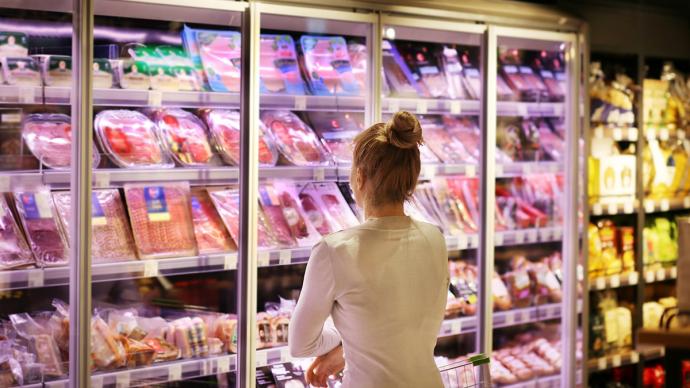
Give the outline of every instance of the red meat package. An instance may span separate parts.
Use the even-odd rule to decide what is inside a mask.
[[[452,132],[443,126],[443,124],[440,119],[424,124],[424,139],[429,148],[445,163],[469,163],[476,164],[477,160],[467,150],[461,140]]]
[[[6,269],[28,265],[34,263],[34,259],[32,254],[22,232],[19,227],[5,198],[4,195],[0,194],[0,269]]]
[[[26,116],[22,123],[22,136],[27,146],[31,152],[43,165],[56,169],[65,169],[70,167],[71,159],[71,120],[69,116],[62,114],[31,114]],[[93,159],[94,166],[98,166],[101,157],[94,146]]]
[[[446,215],[446,205],[445,200],[447,197],[447,191],[443,191],[446,186],[440,187],[438,193],[433,183],[425,182],[417,185],[416,189],[411,202],[421,214],[420,219],[438,225],[447,234],[460,230],[459,227],[455,222],[454,218],[449,220]],[[414,211],[409,214],[415,218]]]
[[[91,253],[94,262],[134,260],[137,258],[131,231],[119,190],[115,189],[107,190],[93,190],[92,195],[92,244]],[[53,192],[53,199],[64,235],[69,235],[69,229],[71,198],[70,192]]]
[[[448,134],[459,141],[463,146],[464,153],[459,155],[465,163],[476,163],[480,160],[481,140],[481,134],[476,120],[468,116],[459,116],[443,115],[442,118],[444,127]],[[427,137],[425,133],[425,139]]]
[[[202,188],[192,188],[191,193],[191,204],[192,218],[199,254],[206,254],[222,252],[236,251],[237,248],[226,228],[213,203],[206,189]]]
[[[261,112],[261,119],[275,139],[276,144],[282,155],[290,164],[301,166],[321,166],[330,164],[330,156],[321,142],[312,129],[310,128],[292,112],[288,111],[277,110],[275,111],[265,111]]]
[[[124,190],[138,254],[141,259],[148,259],[170,257],[193,256],[197,254],[197,249],[192,222],[190,207],[190,190],[187,181],[178,183],[144,184],[126,184]]]
[[[216,109],[212,110],[206,110],[201,113],[206,123],[213,138],[218,151],[226,164],[238,166],[240,162],[240,116],[239,111],[229,110]],[[276,148],[275,143],[263,124],[259,123],[260,134],[259,141],[259,162],[261,166],[274,166],[277,162],[279,153]]]
[[[269,225],[278,244],[285,247],[292,247],[297,245],[296,238],[293,232],[295,232],[299,235],[301,233],[300,229],[299,220],[291,219],[292,225],[288,224],[286,214],[284,214],[282,204],[278,193],[272,185],[263,185],[259,187],[259,200],[268,225]]]
[[[563,161],[564,153],[565,149],[564,145],[564,141],[555,131],[551,129],[547,122],[542,120],[539,123],[538,127],[540,144],[546,154],[554,161]]]
[[[209,192],[211,198],[227,229],[235,241],[239,241],[239,214],[240,208],[239,189],[235,188],[223,189],[213,190]],[[268,227],[263,212],[259,209],[258,216],[258,235],[257,239],[259,248],[273,248],[279,245]]]
[[[41,266],[51,266],[66,265],[68,261],[68,255],[67,242],[58,225],[50,192],[46,187],[30,191],[20,191],[14,193],[17,210],[27,236],[29,244],[33,252],[37,262]]]
[[[432,206],[443,221],[444,229],[447,234],[454,235],[464,231],[466,233],[470,230],[465,222],[469,219],[467,213],[467,209],[463,201],[461,196],[456,196],[448,182],[456,178],[437,177],[433,181],[433,191],[425,194],[425,199],[428,204],[427,206]],[[461,208],[463,212],[458,212]],[[462,217],[464,213],[467,217]]]
[[[94,125],[101,148],[108,154],[113,163],[124,168],[149,167],[174,167],[163,150],[156,134],[156,127],[153,122],[140,112],[128,110],[107,110],[96,114]]]
[[[299,246],[311,246],[319,241],[320,235],[310,221],[305,210],[303,209],[296,185],[290,181],[274,181],[271,186],[265,186],[266,190],[260,195],[268,195],[270,203],[274,203],[278,202],[283,215],[292,236],[297,242]],[[264,211],[266,212],[266,205],[264,205]]]
[[[312,224],[320,234],[324,235],[355,226],[360,223],[345,200],[336,183],[332,182],[323,182],[321,183],[310,183],[302,188],[299,195],[303,208]]]
[[[336,163],[351,164],[354,149],[353,140],[360,132],[364,130],[364,115],[360,113],[348,113],[324,111],[317,111],[313,112],[309,112],[309,121],[332,155]]]
[[[151,114],[156,124],[158,130],[158,134],[163,146],[178,164],[184,166],[203,166],[208,164],[213,158],[213,153],[208,139],[206,126],[198,117],[191,113],[181,109],[166,109],[154,112]]]

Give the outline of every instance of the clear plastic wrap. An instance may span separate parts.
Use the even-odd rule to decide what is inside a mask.
[[[225,163],[236,166],[239,165],[240,147],[240,118],[239,111],[229,110],[215,109],[203,111],[202,115],[214,140],[219,153]],[[278,160],[279,154],[277,150],[273,139],[265,128],[264,123],[259,123],[260,134],[259,143],[259,163],[263,166],[274,166]]]
[[[42,87],[42,83],[39,65],[35,59],[31,57],[0,57],[0,61],[2,74],[6,84],[21,86]]]
[[[187,181],[178,183],[152,184],[131,184],[125,185],[124,190],[138,254],[141,259],[189,256],[197,255],[197,249],[190,208],[190,189]]]
[[[283,35],[261,34],[260,41],[260,93],[281,93],[293,95],[301,95],[305,94],[305,86],[301,76],[299,65],[297,59],[297,54],[293,38],[289,35]]]
[[[322,140],[337,164],[351,164],[354,147],[353,140],[364,128],[364,115],[359,113],[349,113],[322,111],[308,112],[309,121],[315,131]],[[424,127],[425,132],[428,128]]]
[[[239,92],[241,73],[240,69],[241,57],[241,33],[234,31],[218,31],[198,30],[194,32],[194,37],[198,50],[200,59],[203,65],[207,80],[211,90],[218,92]]]
[[[21,230],[14,217],[4,195],[0,193],[0,269],[7,269],[29,265],[34,263],[34,258]]]
[[[288,111],[277,110],[275,111],[262,111],[260,116],[262,121],[269,130],[275,139],[278,148],[286,160],[292,164],[300,166],[322,166],[330,164],[330,156],[325,148],[311,128],[310,128],[292,112]]]
[[[301,35],[300,40],[301,51],[305,72],[313,95],[359,95],[363,92],[360,88],[353,72],[346,42],[344,38],[339,36],[321,36]]]
[[[440,57],[448,87],[448,97],[455,99],[475,99],[475,97],[466,92],[464,86],[466,83],[465,77],[463,73],[463,65],[460,60],[456,46],[450,45],[444,45],[440,53]]]
[[[206,189],[197,187],[191,189],[191,204],[192,218],[199,254],[208,254],[212,253],[236,251],[237,247],[227,230],[212,201]]]
[[[128,110],[107,110],[96,114],[94,126],[101,147],[115,164],[124,168],[151,167],[173,167],[162,147],[156,135],[156,127],[153,122],[140,112]]]
[[[102,318],[98,316],[94,316],[91,321],[91,357],[96,368],[104,370],[113,369],[125,366],[127,361],[127,354],[124,345],[120,340],[118,334],[111,329]]]
[[[186,358],[200,357],[207,356],[209,352],[207,328],[205,323],[201,318],[197,317],[192,318],[188,317],[184,317],[176,320],[171,323],[173,331],[174,344],[180,349],[181,357]]]
[[[277,192],[273,186],[269,185],[261,185],[259,188],[259,199],[267,225],[269,225],[278,245],[286,247],[292,247],[297,245],[296,237],[292,234],[295,232],[299,235],[302,231],[299,226],[299,220],[293,219],[297,217],[292,217],[293,225],[288,224],[286,216],[283,212],[282,204]]]
[[[208,138],[206,124],[195,115],[182,109],[172,108],[155,111],[151,113],[152,118],[155,122],[159,137],[163,146],[177,163],[182,166],[204,166],[211,162],[214,155]]]
[[[321,234],[327,234],[352,227],[357,226],[359,222],[344,198],[340,190],[335,182],[324,182],[322,183],[311,183],[304,187],[300,192],[299,196],[305,211],[309,220]]]
[[[423,125],[424,131],[424,139],[427,146],[445,163],[470,163],[474,164],[478,162],[465,148],[462,142],[443,126],[440,118],[425,116],[426,119]]]
[[[62,114],[29,114],[24,119],[22,123],[22,136],[30,151],[43,165],[56,169],[69,169],[71,162],[71,120],[69,116]],[[100,160],[100,156],[94,146],[93,160],[94,166],[98,166]]]
[[[15,332],[27,341],[36,357],[36,361],[42,365],[42,371],[44,376],[51,377],[59,377],[64,375],[66,370],[63,364],[58,346],[53,337],[46,326],[38,323],[32,316],[26,313],[13,314],[9,317]]]
[[[178,90],[185,91],[197,91],[202,90],[201,80],[194,68],[192,62],[181,47],[177,46],[159,46],[154,49],[161,60],[161,61],[168,64],[177,81]]]
[[[396,45],[406,62],[410,70],[414,73],[414,77],[417,81],[418,85],[423,91],[421,97],[442,98],[449,98],[449,85],[445,75],[440,68],[435,51],[439,49],[438,45],[434,44],[422,44],[419,42],[402,42],[398,41]]]
[[[301,204],[297,188],[293,182],[287,181],[273,181],[271,186],[266,186],[265,194],[269,195],[269,202],[274,203],[278,202],[285,219],[291,235],[297,242],[301,246],[312,246],[319,241],[320,235],[310,221]],[[266,204],[263,208],[266,209]]]
[[[390,93],[391,97],[406,98],[423,97],[424,93],[415,80],[412,73],[396,48],[394,43],[388,40],[383,40],[382,45],[382,64],[386,80],[390,88]]]
[[[115,189],[107,190],[93,190],[92,195],[92,244],[91,253],[94,262],[106,262],[132,260],[137,259],[133,237],[119,190]],[[71,194],[67,192],[53,192],[53,199],[64,235],[69,235],[69,218],[71,203]]]
[[[16,207],[30,246],[38,264],[42,266],[53,266],[66,265],[68,261],[68,252],[66,239],[59,228],[50,192],[47,188],[39,188],[31,191],[19,191],[14,193]]]
[[[226,227],[235,241],[239,240],[239,190],[236,188],[231,188],[227,189],[213,190],[209,193]],[[259,210],[258,217],[258,246],[261,248],[273,248],[278,246],[277,242],[266,222],[263,211]]]

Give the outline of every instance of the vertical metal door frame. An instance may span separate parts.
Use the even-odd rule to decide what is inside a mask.
[[[382,120],[382,70],[382,42],[383,28],[382,15],[377,12],[376,20],[372,25],[371,39],[368,45],[369,48],[368,65],[367,69],[368,95],[364,97],[366,102],[365,111],[366,126],[370,126]]]
[[[589,346],[589,314],[590,308],[589,271],[588,259],[589,255],[589,246],[587,229],[590,222],[590,214],[588,180],[589,175],[588,162],[588,158],[590,154],[591,143],[590,112],[590,99],[588,91],[589,81],[590,67],[589,28],[585,25],[580,36],[580,50],[582,53],[582,62],[581,71],[582,77],[581,84],[583,88],[581,92],[583,104],[581,108],[582,114],[582,132],[580,136],[584,143],[582,158],[582,169],[583,183],[582,196],[583,228],[581,232],[581,250],[582,280],[580,283],[582,287],[583,301],[581,326],[582,334],[582,357],[580,369],[582,381],[581,386],[587,386],[588,372],[587,365]]]
[[[638,97],[637,112],[638,137],[636,145],[636,199],[637,207],[635,237],[635,267],[639,274],[635,292],[636,307],[633,311],[633,328],[641,328],[643,325],[643,314],[642,309],[645,299],[645,293],[646,279],[644,267],[644,228],[646,221],[646,208],[644,205],[645,196],[644,165],[643,160],[644,150],[647,145],[646,125],[644,117],[644,104],[643,83],[646,76],[646,70],[645,66],[646,58],[643,54],[638,54],[638,72],[637,83],[641,89]],[[642,387],[643,368],[644,364],[644,358],[641,358],[635,366],[636,386]],[[633,350],[637,349],[637,337],[633,335]]]
[[[70,304],[69,373],[69,386],[73,388],[82,388],[90,386],[90,362],[91,280],[91,197],[93,137],[92,124],[92,76],[93,50],[94,0],[73,0],[72,22],[73,26],[72,59],[72,69],[73,73],[72,86],[71,117],[73,130],[71,174],[71,187],[70,260],[69,264],[70,276],[69,300]]]

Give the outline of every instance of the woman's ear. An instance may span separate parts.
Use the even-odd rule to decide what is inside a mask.
[[[356,175],[356,181],[357,189],[361,192],[363,192],[366,181],[366,177],[363,172],[361,168],[357,168]]]

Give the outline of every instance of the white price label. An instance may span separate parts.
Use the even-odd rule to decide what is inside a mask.
[[[170,364],[168,370],[168,377],[169,381],[178,381],[182,379],[182,369],[180,364]]]
[[[529,243],[538,241],[537,240],[537,230],[535,229],[530,229],[526,231],[526,241]]]
[[[270,253],[267,251],[259,251],[257,257],[258,266],[260,267],[264,267],[269,265],[270,261]]]
[[[614,355],[612,358],[612,365],[615,369],[615,367],[619,367],[621,364],[621,356],[619,355]]]
[[[224,270],[236,270],[237,266],[237,255],[235,254],[227,254],[223,256],[223,266]]]
[[[516,231],[515,234],[515,243],[518,244],[523,244],[525,240],[525,233],[522,231]]]
[[[634,364],[638,363],[639,361],[639,356],[638,352],[634,351],[633,350],[630,354],[630,362]]]
[[[678,129],[676,135],[679,140],[684,140],[686,136],[685,132],[686,131]]]
[[[563,230],[559,227],[553,229],[553,236],[554,241],[558,241],[562,240]]]
[[[116,388],[129,388],[130,386],[130,376],[129,371],[125,371],[118,373],[116,376]]]
[[[610,278],[610,287],[612,288],[616,288],[620,287],[620,276],[618,275],[612,275]]]
[[[552,317],[556,318],[561,316],[561,309],[560,305],[557,305],[553,307],[552,312]]]
[[[594,138],[599,139],[604,138],[604,128],[600,126],[600,127],[595,128],[594,133]]]
[[[529,162],[524,164],[523,164],[522,168],[523,172],[524,175],[528,175],[532,173],[533,169],[533,164]]]
[[[280,358],[281,362],[287,362],[291,361],[291,359],[288,347],[284,347],[280,349]]]
[[[560,103],[556,103],[558,104],[554,104],[553,107],[554,116],[558,117],[562,117],[563,115],[564,105]]]
[[[518,313],[517,320],[519,322],[526,322],[530,321],[530,315],[529,311],[523,310]]]
[[[663,212],[669,211],[670,209],[670,203],[668,199],[662,199],[660,202],[660,210]]]
[[[92,376],[91,379],[91,383],[90,387],[93,388],[102,388],[103,386],[103,377],[101,376]]]
[[[602,215],[603,211],[601,203],[594,203],[592,206],[592,214],[596,216]]]
[[[426,114],[428,111],[428,102],[425,100],[418,100],[417,103],[416,112],[419,114]]]
[[[505,324],[506,326],[513,325],[515,320],[515,317],[513,312],[509,312],[505,313]]]
[[[281,250],[279,253],[279,261],[280,265],[287,265],[291,263],[292,255],[291,251],[289,250]]]
[[[664,269],[658,269],[656,273],[656,277],[657,281],[664,281],[666,278],[666,273]]]
[[[267,351],[265,350],[261,350],[256,352],[256,366],[259,367],[265,366],[268,364],[267,359]]]
[[[685,209],[689,209],[690,207],[690,196],[686,196],[688,197],[684,197],[683,202],[683,206]]]
[[[450,101],[449,106],[450,104],[450,113],[453,115],[460,115],[461,113],[461,102],[456,100],[452,100],[454,101]]]
[[[314,181],[320,182],[325,180],[325,169],[322,167],[315,167],[313,171],[313,177]]]
[[[660,348],[660,356],[663,357],[665,356],[665,348],[661,347],[663,348]]]
[[[607,207],[607,213],[610,215],[615,215],[618,213],[618,209],[617,204],[613,203],[609,203]]]
[[[5,113],[7,114],[2,114],[0,117],[0,121],[4,123],[20,123],[21,121],[21,117],[22,117],[20,113]]]
[[[467,236],[463,234],[459,234],[458,236],[457,234],[458,248],[458,249],[462,250],[463,249],[467,249],[468,247],[468,236]]]
[[[654,141],[655,137],[656,137],[654,128],[649,128],[645,130],[645,136],[648,141]]]
[[[474,178],[476,175],[476,166],[471,164],[465,166],[465,175],[469,178]]]
[[[458,319],[451,322],[451,334],[457,334],[461,333],[462,326],[461,325],[461,321]]]
[[[495,173],[496,177],[502,177],[504,174],[504,169],[502,164],[495,164]]]
[[[424,179],[431,179],[435,177],[436,175],[437,170],[437,166],[431,165],[424,165],[423,167],[422,174],[421,174]]]
[[[623,132],[621,128],[615,128],[612,130],[613,138],[616,141],[621,141],[623,137]]]
[[[213,374],[213,369],[211,368],[211,364],[212,360],[202,360],[200,363],[200,375],[202,376],[206,376],[212,374]]]
[[[162,91],[158,90],[150,90],[148,94],[148,103],[149,107],[161,107],[162,105]]]
[[[637,141],[639,132],[637,128],[630,128],[628,131],[628,140],[632,142],[633,142]]]
[[[35,101],[35,91],[34,87],[26,86],[19,86],[18,89],[18,98],[20,103],[27,104],[33,104]]]
[[[468,248],[474,248],[478,247],[479,243],[478,242],[478,235],[471,235],[470,238],[468,245]]]
[[[307,106],[306,96],[295,95],[294,100],[294,110],[301,111],[306,110]]]
[[[625,201],[623,205],[623,210],[625,214],[632,214],[634,210],[634,204],[633,200],[628,200],[630,201]]]
[[[539,232],[540,239],[542,242],[551,241],[552,236],[551,229],[540,229]]]
[[[670,268],[670,278],[675,279],[677,278],[677,267],[675,266]]]
[[[497,233],[496,233],[494,237],[496,247],[497,246],[502,246],[504,243],[504,238],[503,233],[499,232]]]
[[[44,284],[44,274],[43,270],[37,269],[35,270],[29,270],[28,273],[28,277],[27,281],[29,289],[30,288],[35,288],[42,287]]]
[[[595,281],[595,286],[597,290],[603,290],[606,286],[606,279],[602,277],[598,277]]]
[[[628,284],[631,285],[635,285],[637,284],[639,280],[639,276],[638,272],[630,272],[632,273],[628,274]]]
[[[11,191],[11,181],[10,176],[6,176],[0,175],[0,193],[9,192]]]
[[[94,181],[93,183],[94,187],[101,188],[106,188],[110,186],[110,176],[108,172],[100,171],[96,171],[98,172],[94,172]]]
[[[230,357],[222,357],[217,360],[217,372],[218,374],[222,374],[229,373],[230,369]]]
[[[665,141],[669,140],[670,134],[668,128],[664,127],[659,129],[659,138],[661,141]]]
[[[527,105],[524,103],[518,103],[517,108],[517,112],[518,116],[526,117],[528,116],[528,112]]]
[[[147,260],[145,261],[144,262],[144,277],[154,277],[158,276],[159,272],[158,267],[158,262],[155,260]]]
[[[390,99],[388,102],[389,111],[392,113],[396,113],[397,112],[400,110],[400,104],[399,100],[394,99]]]
[[[600,358],[599,358],[597,362],[597,366],[599,370],[605,370],[607,367],[607,359],[604,357]]]
[[[652,271],[646,271],[645,276],[645,282],[648,283],[653,283],[655,280],[655,273]]]
[[[649,213],[653,213],[655,208],[655,204],[653,200],[652,200],[646,199],[648,200],[644,200],[644,204],[645,212]]]
[[[578,265],[577,268],[577,277],[578,281],[583,281],[584,279],[584,268],[582,265]]]

